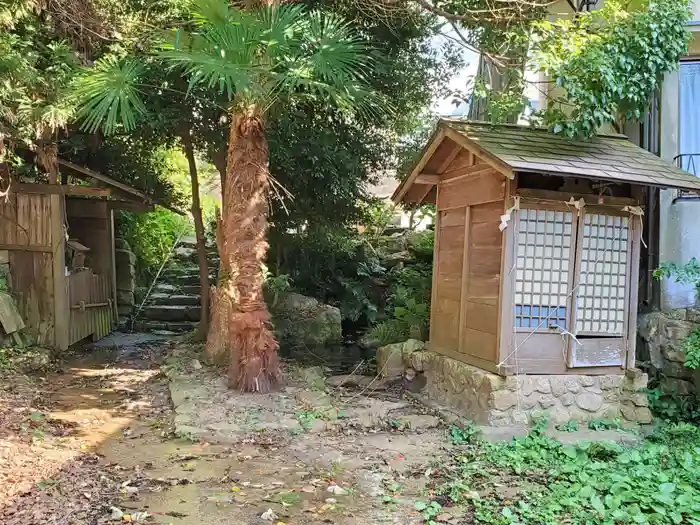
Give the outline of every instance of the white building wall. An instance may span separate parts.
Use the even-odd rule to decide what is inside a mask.
[[[674,190],[662,190],[660,194],[660,230],[659,258],[661,262],[674,262],[678,264],[684,264],[694,257],[700,259],[700,201],[692,200],[676,200],[678,193]],[[667,74],[662,85],[661,96],[660,153],[662,158],[672,162],[679,152],[679,73],[675,71]],[[661,283],[662,294],[661,301],[662,309],[684,308],[696,305],[696,291],[693,285],[679,284],[670,278]]]

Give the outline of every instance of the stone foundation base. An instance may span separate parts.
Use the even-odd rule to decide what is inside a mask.
[[[416,340],[381,348],[378,352],[378,365],[396,372],[400,363],[405,367],[423,373],[425,380],[424,393],[433,400],[449,407],[461,416],[477,424],[497,426],[528,423],[545,415],[554,423],[619,418],[624,421],[646,424],[652,421],[646,393],[642,391],[647,385],[647,376],[638,371],[628,375],[526,375],[503,377],[423,349],[424,345]]]

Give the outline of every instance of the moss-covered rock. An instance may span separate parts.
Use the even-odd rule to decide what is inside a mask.
[[[339,345],[342,341],[341,314],[339,309],[333,306],[323,304],[314,298],[295,293],[284,293],[277,296],[276,301],[271,301],[270,308],[277,338],[282,345],[292,347],[307,346],[311,347]]]

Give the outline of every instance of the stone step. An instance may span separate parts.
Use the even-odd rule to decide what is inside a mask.
[[[155,293],[150,296],[147,302],[150,305],[177,305],[196,306],[200,304],[201,297],[197,294],[175,294]]]
[[[164,280],[175,285],[183,286],[190,285],[198,285],[200,282],[200,278],[198,274],[183,274],[183,275],[171,277]],[[209,282],[213,284],[216,280],[215,277],[210,275],[209,278]]]
[[[188,280],[195,279],[199,280],[199,272],[198,268],[171,268],[163,271],[159,279],[164,282],[168,282],[180,279]],[[216,272],[210,270],[209,275],[210,280],[216,278]]]
[[[175,294],[182,292],[182,287],[167,283],[162,282],[157,284],[152,288],[152,293]]]
[[[143,308],[141,312],[142,316],[149,320],[153,320],[170,322],[187,321],[198,321],[200,316],[200,306],[178,305],[148,305]]]
[[[197,281],[197,284],[191,285],[186,285],[178,287],[179,293],[187,295],[200,295],[201,291],[201,288]]]
[[[141,320],[134,323],[134,330],[143,332],[154,331],[158,331],[175,332],[179,333],[192,331],[196,329],[198,324],[197,322],[182,321],[178,322],[148,321]]]

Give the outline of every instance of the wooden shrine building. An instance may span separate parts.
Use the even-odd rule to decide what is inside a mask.
[[[153,199],[130,186],[93,171],[59,159],[61,173],[69,172],[73,180],[82,179],[89,185],[22,183],[11,179],[8,195],[0,203],[0,260],[9,263],[8,287],[15,300],[27,334],[35,344],[64,349],[87,337],[99,340],[111,331],[116,320],[116,283],[114,229],[114,210],[149,211],[153,209]]]
[[[410,205],[433,202],[437,207],[429,350],[502,376],[521,374],[618,374],[635,367],[635,353],[638,280],[644,196],[649,187],[700,191],[700,180],[631,143],[624,136],[597,136],[588,141],[576,141],[535,128],[510,125],[496,125],[456,120],[442,120],[411,173],[395,192],[392,200]]]

